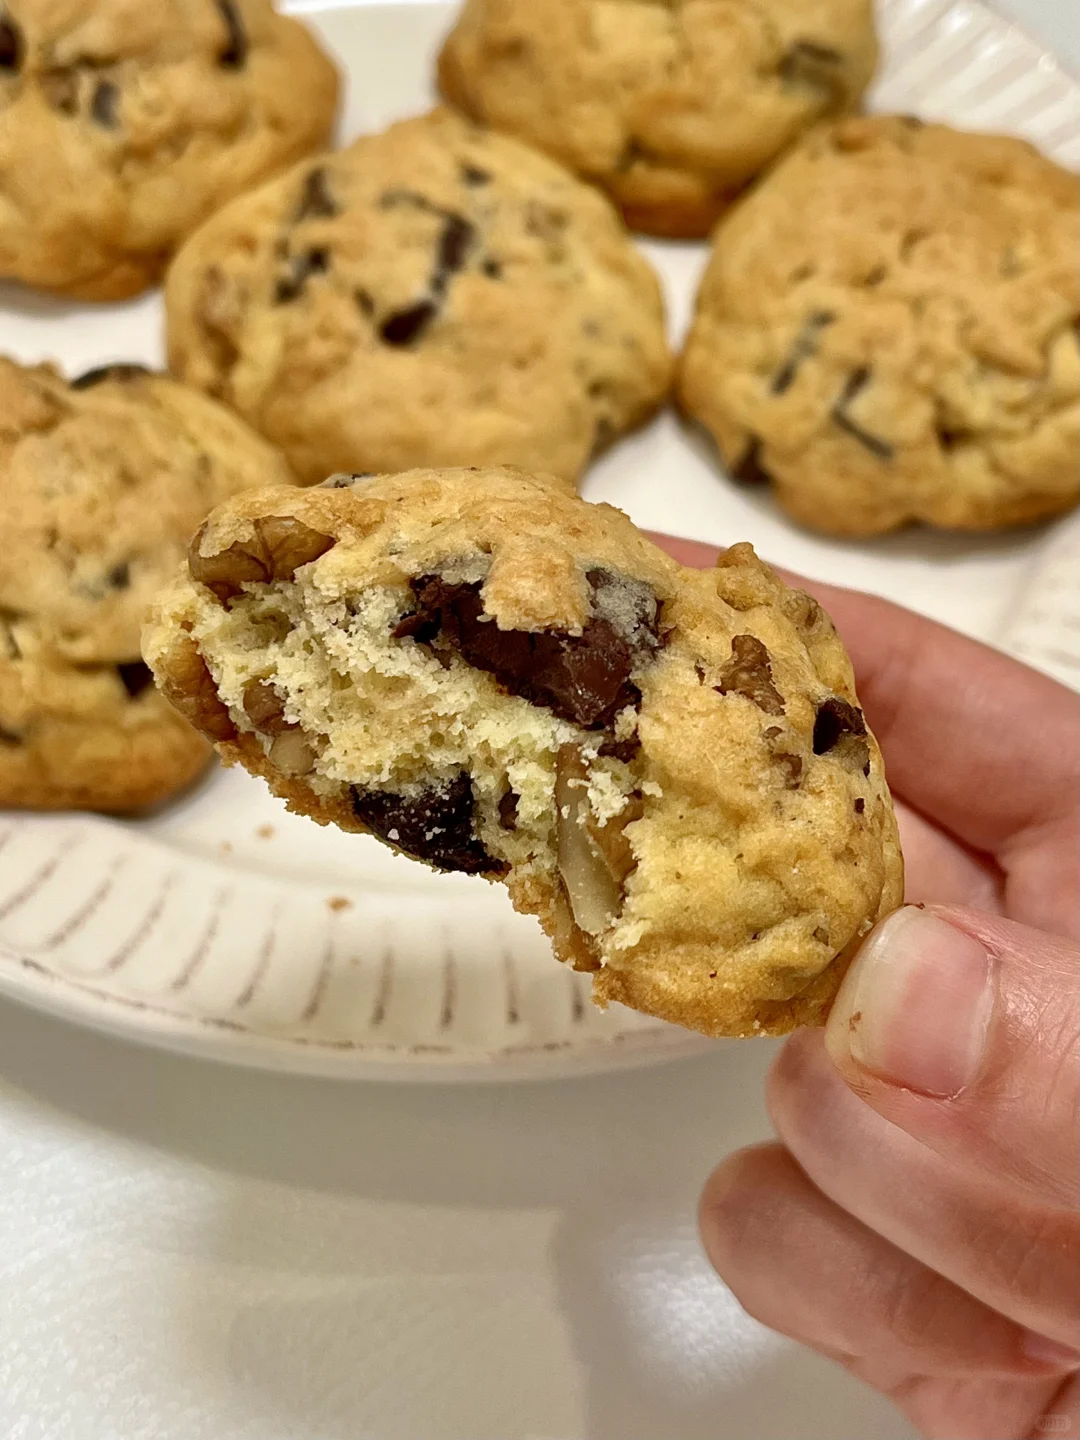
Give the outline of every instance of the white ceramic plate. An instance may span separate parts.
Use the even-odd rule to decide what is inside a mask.
[[[502,890],[459,877],[435,877],[364,838],[348,837],[291,816],[249,776],[217,770],[191,795],[149,819],[124,824],[90,816],[0,815],[0,991],[41,1008],[140,1040],[242,1063],[347,1077],[475,1079],[546,1075],[650,1062],[697,1049],[709,1042],[615,1007],[603,1015],[588,1001],[588,980],[557,966],[535,923],[513,914]],[[751,539],[765,556],[794,569],[886,594],[982,638],[1002,642],[1010,616],[1024,599],[1026,653],[1033,655],[1076,600],[1075,583],[1062,582],[1059,526],[1050,585],[1033,600],[1048,535],[1038,529],[976,540],[914,531],[855,547],[794,531],[765,497],[728,485],[667,415],[652,426],[608,454],[588,480],[586,495],[618,503],[643,525],[719,542]],[[886,58],[874,105],[1027,136],[1064,163],[1080,163],[1080,88],[1034,42],[972,0],[884,0],[879,10]],[[342,138],[378,127],[430,104],[432,59],[454,7],[426,4],[311,3],[293,4],[318,26],[351,77]],[[119,357],[161,363],[161,305],[156,294],[123,306],[87,308],[0,286],[0,348],[25,360],[55,357],[73,372]],[[704,257],[704,245],[644,242],[666,282],[673,333],[682,334]]]

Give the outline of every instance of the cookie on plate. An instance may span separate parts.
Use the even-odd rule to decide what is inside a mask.
[[[291,481],[280,455],[222,407],[174,382],[126,364],[88,373],[69,386],[52,366],[22,367],[0,356],[0,793],[0,808],[133,810],[161,800],[193,779],[208,761],[210,748],[157,693],[139,651],[140,629],[151,598],[174,570],[194,529],[211,507],[247,486]]]
[[[284,449],[303,481],[316,482],[334,470],[387,472],[418,465],[519,464],[575,479],[596,450],[650,415],[665,395],[671,375],[658,281],[606,200],[551,161],[512,140],[480,130],[447,111],[437,111],[362,138],[347,150],[301,166],[223,209],[188,242],[170,270],[167,287],[169,354],[173,373],[229,403]]]
[[[679,402],[714,435],[728,469],[738,480],[773,482],[780,504],[807,527],[840,535],[871,535],[916,521],[954,529],[982,530],[1036,520],[1066,510],[1080,498],[1080,278],[1080,186],[1077,179],[1018,139],[965,133],[907,118],[851,118],[819,130],[775,169],[718,228],[681,367]]]
[[[518,910],[539,916],[561,959],[595,972],[594,994],[714,1035],[780,1031],[822,1019],[859,937],[902,900],[902,860],[880,753],[857,704],[848,657],[828,618],[809,596],[789,589],[744,545],[733,546],[712,571],[685,570],[649,542],[619,510],[582,501],[558,481],[502,468],[334,478],[323,488],[255,491],[220,506],[197,534],[178,580],[156,605],[143,648],[165,694],[233,760],[266,779],[295,811],[376,837],[435,868],[503,879]]]
[[[131,295],[157,282],[175,245],[223,202],[327,142],[335,115],[338,81],[335,68],[304,25],[275,13],[271,0],[99,0],[84,4],[41,0],[0,0],[0,276],[86,300],[111,300]]]
[[[613,195],[631,227],[664,236],[703,237],[740,189],[817,120],[855,108],[872,76],[877,57],[871,0],[824,0],[810,7],[781,0],[668,0],[663,5],[644,0],[613,4],[608,0],[467,0],[438,60],[440,86],[447,99],[475,118],[538,146]]]

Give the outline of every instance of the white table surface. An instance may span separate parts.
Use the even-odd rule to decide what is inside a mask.
[[[724,1152],[768,1133],[759,1092],[771,1045],[726,1045],[707,1058],[634,1074],[516,1087],[401,1087],[300,1081],[200,1064],[107,1040],[0,1002],[0,1435],[10,1440],[749,1440],[896,1440],[913,1432],[868,1391],[744,1319],[699,1255],[693,1225],[695,1198],[706,1172]],[[1074,72],[1080,72],[1080,7],[1072,0],[996,0],[997,8],[1049,43]]]

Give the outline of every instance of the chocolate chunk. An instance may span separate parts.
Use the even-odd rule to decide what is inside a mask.
[[[850,375],[831,413],[831,417],[836,425],[854,438],[879,460],[888,461],[894,457],[893,446],[885,440],[867,431],[851,418],[847,409],[871,382],[872,374],[868,367],[861,367]]]
[[[153,675],[149,667],[141,660],[120,663],[115,667],[128,694],[132,698],[136,698],[153,684]]]
[[[77,391],[86,390],[106,381],[112,380],[123,382],[153,373],[148,367],[132,362],[114,362],[85,372],[70,381],[70,388]]]
[[[794,43],[784,55],[778,67],[779,76],[787,82],[806,84],[834,91],[842,92],[845,87],[843,76],[839,68],[843,62],[843,56],[835,49],[808,41],[801,40]]]
[[[474,833],[474,795],[471,775],[463,771],[453,780],[430,786],[414,796],[353,787],[353,810],[357,817],[375,834],[410,855],[443,870],[475,874],[503,874],[507,867],[489,855]]]
[[[498,810],[500,825],[508,831],[514,831],[517,827],[519,796],[513,789],[508,789],[501,797],[498,804]]]
[[[225,45],[218,53],[218,61],[223,67],[238,69],[244,67],[249,51],[249,43],[239,11],[234,0],[216,0],[217,7],[226,28],[227,34]]]
[[[818,338],[822,330],[834,322],[836,316],[830,312],[821,311],[812,313],[807,319],[793,342],[787,358],[771,382],[770,393],[777,396],[785,393],[794,382],[803,363],[815,355],[818,345]]]
[[[399,639],[408,634],[422,643],[439,638],[453,646],[471,666],[491,674],[504,689],[587,729],[609,728],[620,710],[640,703],[640,693],[629,678],[641,651],[602,616],[590,620],[579,637],[551,631],[529,632],[500,629],[493,620],[484,618],[481,584],[452,584],[435,575],[412,580],[417,611],[400,622],[394,633]]]
[[[490,172],[469,163],[463,163],[460,167],[460,175],[463,183],[470,187],[478,187],[488,184],[492,178]]]
[[[864,774],[869,774],[870,750],[866,739],[867,731],[864,716],[858,708],[838,697],[828,698],[818,706],[813,731],[813,751],[817,755],[835,752],[848,768],[862,770]]]
[[[274,304],[290,303],[302,294],[310,276],[327,272],[329,268],[329,254],[324,248],[314,248],[291,257],[288,266],[288,274],[275,282]]]
[[[732,478],[742,484],[749,485],[769,484],[772,480],[772,476],[761,463],[762,442],[759,437],[753,435],[747,448],[739,459],[730,467],[729,472]]]
[[[628,764],[632,762],[640,749],[640,739],[636,734],[626,739],[620,740],[606,738],[601,745],[598,754],[603,757],[614,758]]]
[[[119,99],[119,88],[110,81],[102,79],[98,82],[92,97],[90,107],[90,116],[95,123],[106,129],[116,128],[118,121],[117,111]]]
[[[855,813],[860,815],[864,813],[865,809],[865,799],[862,797],[857,797],[854,802],[854,809]]]
[[[130,586],[130,563],[125,560],[115,565],[108,573],[106,579],[109,587],[116,590],[127,590]]]
[[[732,657],[721,673],[721,683],[714,687],[721,695],[737,694],[751,701],[767,715],[781,715],[785,714],[784,699],[773,682],[770,655],[765,645],[755,636],[743,634],[732,639]]]
[[[17,71],[20,67],[23,57],[23,43],[20,30],[9,17],[0,14],[0,73]]]
[[[340,210],[330,191],[327,172],[324,166],[317,166],[311,170],[305,178],[300,201],[294,213],[294,222],[298,223],[310,218],[332,218],[339,214]]]
[[[435,269],[430,282],[434,293],[442,294],[445,290],[451,275],[463,269],[468,250],[475,238],[475,228],[459,215],[448,213],[437,246]]]
[[[380,335],[385,343],[396,346],[406,346],[419,338],[432,322],[438,313],[438,307],[434,300],[426,298],[405,309],[394,312],[383,321],[379,328]]]

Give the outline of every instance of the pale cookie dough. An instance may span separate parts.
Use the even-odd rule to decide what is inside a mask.
[[[583,502],[555,480],[506,469],[335,478],[324,488],[251,492],[220,507],[197,534],[179,578],[157,605],[143,648],[165,694],[233,760],[264,778],[291,808],[349,831],[366,831],[436,868],[503,880],[518,910],[538,915],[562,960],[595,972],[594,994],[711,1034],[775,1033],[822,1019],[858,940],[902,899],[902,861],[879,749],[858,708],[849,660],[829,620],[810,596],[787,589],[745,544],[731,548],[712,572],[685,570],[650,543],[619,510]]]
[[[304,481],[313,482],[336,470],[387,472],[422,465],[515,463],[576,479],[594,453],[649,416],[666,396],[671,372],[658,281],[604,198],[545,157],[443,111],[403,122],[311,163],[227,206],[193,237],[172,267],[167,288],[170,363],[176,375],[228,402],[283,449]]]
[[[467,0],[439,58],[439,79],[445,97],[474,118],[538,146],[611,193],[632,228],[673,236],[704,236],[738,191],[817,120],[855,108],[872,76],[878,55],[870,0],[623,0]]]
[[[210,508],[246,486],[291,481],[280,455],[220,406],[166,378],[123,365],[90,372],[68,385],[51,366],[24,367],[0,358],[0,807],[129,811],[160,801],[192,780],[210,759],[210,747],[157,693],[139,651],[140,629],[151,598],[176,568],[193,530]]]
[[[175,246],[220,204],[329,141],[339,88],[336,70],[304,25],[275,13],[271,0],[0,0],[0,277],[92,301],[122,298],[157,283]]]
[[[679,400],[715,437],[728,470],[739,480],[773,482],[778,500],[802,525],[838,535],[872,535],[916,520],[952,529],[984,530],[1032,521],[1069,509],[1080,497],[1080,189],[1077,179],[1017,139],[963,133],[907,118],[850,119],[819,130],[763,181],[718,228],[679,375]]]

